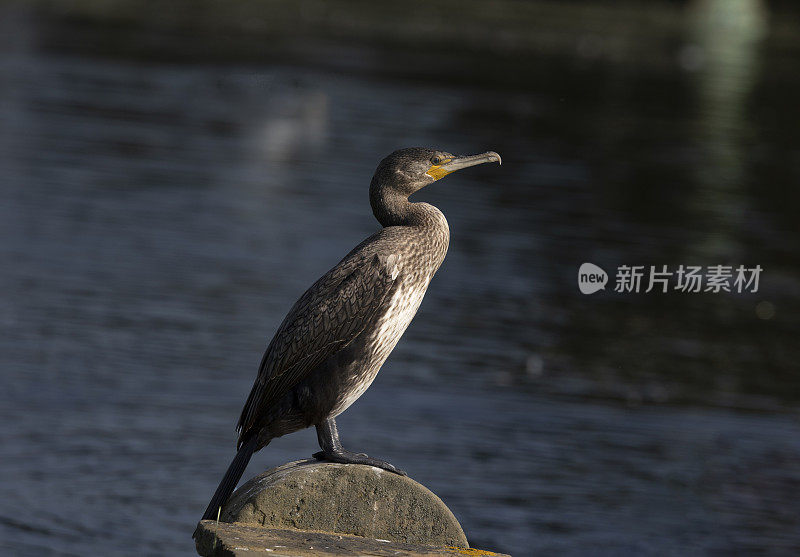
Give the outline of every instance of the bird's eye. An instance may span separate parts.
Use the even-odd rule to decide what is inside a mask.
[[[435,165],[440,165],[442,161],[442,158],[438,156],[434,156],[431,160],[431,162]]]

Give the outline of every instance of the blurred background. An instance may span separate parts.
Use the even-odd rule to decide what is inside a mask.
[[[414,322],[370,390],[339,420],[345,446],[390,460],[442,497],[460,520],[472,545],[514,554],[619,555],[797,554],[800,549],[800,266],[798,208],[800,197],[800,11],[789,0],[583,1],[470,0],[396,3],[309,0],[155,1],[54,0],[0,5],[0,458],[0,547],[10,555],[193,555],[192,530],[235,451],[235,425],[265,347],[284,315],[306,287],[376,228],[366,192],[377,161],[396,148],[420,145],[466,154],[496,149],[505,162],[456,174],[418,194],[448,215],[451,249]],[[760,287],[756,293],[615,293],[612,276],[619,265],[762,265]],[[315,433],[309,430],[276,441],[253,459],[245,477],[317,451]],[[578,266],[588,260],[611,274],[610,288],[587,297],[577,290]]]

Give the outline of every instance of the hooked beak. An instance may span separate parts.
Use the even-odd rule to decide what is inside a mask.
[[[470,156],[461,156],[450,159],[446,159],[441,164],[431,166],[426,173],[433,178],[437,180],[455,171],[468,167],[491,162],[502,163],[500,155],[492,150],[484,153]]]

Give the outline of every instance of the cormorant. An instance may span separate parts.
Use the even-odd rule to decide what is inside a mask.
[[[288,313],[263,355],[256,380],[239,419],[237,453],[203,515],[203,519],[214,519],[236,486],[253,453],[267,445],[271,439],[315,425],[321,450],[314,457],[332,462],[366,464],[400,474],[405,474],[389,463],[366,455],[345,450],[339,439],[335,418],[365,392],[416,313],[431,279],[444,260],[449,243],[449,227],[444,215],[434,206],[421,202],[409,202],[409,195],[456,170],[488,162],[502,163],[500,156],[492,151],[472,156],[458,156],[429,148],[408,148],[393,152],[379,163],[370,185],[370,201],[374,215],[383,228],[362,242],[306,291]]]

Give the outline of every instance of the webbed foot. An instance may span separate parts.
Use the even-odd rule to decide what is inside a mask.
[[[355,453],[341,449],[333,451],[320,451],[312,455],[315,459],[346,464],[362,464],[376,467],[404,476],[408,475],[404,472],[393,465],[385,461],[371,457],[363,453]]]

